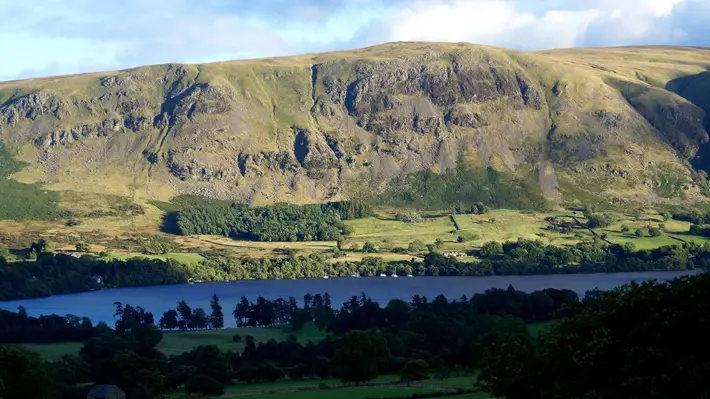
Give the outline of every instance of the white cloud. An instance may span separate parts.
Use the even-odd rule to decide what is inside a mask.
[[[547,9],[538,9],[522,2],[499,0],[418,0],[379,22],[385,30],[384,37],[375,39],[408,41],[414,40],[465,41],[523,49],[536,49],[590,45],[606,45],[635,44],[640,40],[651,39],[661,44],[682,39],[682,28],[668,29],[664,21],[678,8],[687,2],[707,0],[605,0],[597,1],[581,0],[572,7],[554,7]]]
[[[256,2],[245,0],[34,0],[30,1],[0,0],[0,80],[49,74],[82,72],[168,62],[205,62],[238,58],[281,55],[357,47],[396,40],[463,41],[522,49],[541,49],[559,47],[646,44],[710,45],[710,0],[261,0]]]
[[[573,46],[579,39],[588,24],[598,16],[598,10],[586,10],[579,12],[559,10],[550,10],[539,16],[531,12],[521,12],[510,2],[490,0],[474,1],[459,0],[455,1],[428,0],[419,1],[395,14],[392,19],[385,22],[390,28],[385,40],[404,41],[448,41],[455,42],[464,41],[520,48],[565,47]]]

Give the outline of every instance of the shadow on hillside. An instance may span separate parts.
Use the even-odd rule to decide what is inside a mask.
[[[710,133],[710,96],[706,93],[710,92],[710,66],[707,71],[693,75],[684,76],[671,80],[666,84],[665,89],[677,94],[689,101],[706,112],[702,125],[705,131]],[[701,145],[693,158],[690,160],[693,167],[710,172],[710,141]]]
[[[161,225],[160,230],[165,233],[176,235],[180,235],[180,230],[177,223],[178,217],[178,211],[172,211],[170,212],[166,212],[163,216]]]

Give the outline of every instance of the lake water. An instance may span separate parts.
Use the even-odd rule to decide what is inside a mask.
[[[665,281],[679,276],[699,273],[699,271],[684,271],[680,272],[638,272],[632,273],[513,276],[467,277],[386,277],[313,279],[293,280],[253,280],[249,281],[124,288],[54,296],[46,298],[0,302],[0,309],[16,310],[22,304],[32,316],[55,313],[61,315],[71,314],[89,317],[95,322],[103,321],[113,325],[114,301],[141,307],[153,313],[157,321],[164,311],[175,308],[178,301],[184,300],[192,307],[202,307],[209,312],[209,303],[213,294],[217,294],[223,307],[226,327],[234,327],[234,322],[231,313],[242,295],[253,301],[260,295],[268,299],[287,298],[292,296],[301,302],[304,294],[330,293],[334,307],[338,307],[352,296],[364,292],[372,299],[384,305],[391,299],[410,300],[415,293],[432,299],[441,293],[451,300],[481,292],[491,288],[507,288],[510,283],[518,290],[530,292],[547,288],[570,289],[582,296],[586,291],[596,288],[607,290],[634,281],[640,282],[651,280]]]

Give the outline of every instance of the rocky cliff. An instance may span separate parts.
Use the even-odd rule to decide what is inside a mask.
[[[589,198],[610,197],[641,201],[691,201],[703,199],[704,178],[691,167],[706,168],[710,82],[707,74],[710,50],[660,47],[572,50],[528,53],[465,44],[395,43],[354,51],[197,65],[159,65],[114,72],[0,83],[0,137],[19,159],[31,164],[12,177],[23,182],[41,182],[46,189],[94,192],[163,200],[182,193],[265,202],[313,202],[385,191],[401,177],[423,170],[454,173],[462,168],[492,168],[513,179],[532,176],[542,195],[553,201],[583,202]]]

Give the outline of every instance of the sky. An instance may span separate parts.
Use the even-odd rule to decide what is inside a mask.
[[[535,50],[566,47],[659,44],[710,46],[710,0],[184,0],[0,0],[0,81],[54,75],[119,69],[150,64],[174,62],[198,63],[357,48],[393,41],[430,41],[467,42],[526,50]]]

